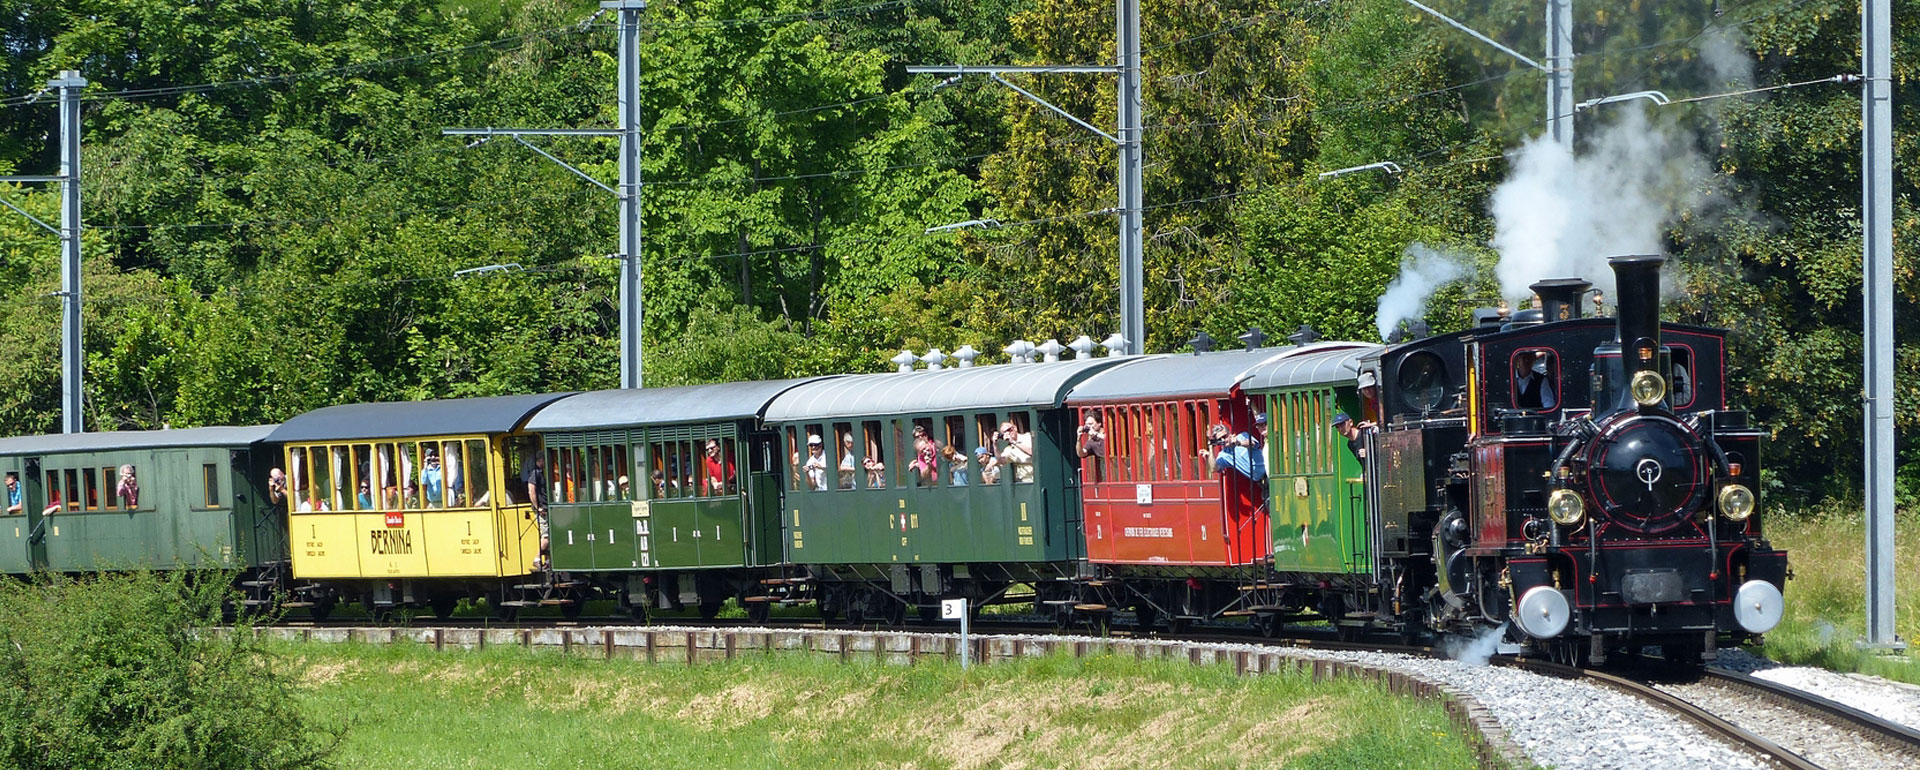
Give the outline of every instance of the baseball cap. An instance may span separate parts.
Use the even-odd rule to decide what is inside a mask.
[[[991,452],[987,446],[980,446],[975,448],[974,453],[979,456],[990,456]]]
[[[1332,424],[1336,425],[1336,426],[1344,423],[1351,422],[1352,418],[1343,412],[1337,412],[1332,419]]]
[[[810,434],[807,440],[807,444],[811,446],[814,445],[821,445],[823,442],[822,438],[817,434]]]
[[[1256,413],[1254,416],[1254,423],[1257,425],[1263,425],[1267,424],[1267,415],[1264,413]]]

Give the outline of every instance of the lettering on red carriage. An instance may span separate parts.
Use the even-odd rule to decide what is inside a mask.
[[[1161,538],[1170,539],[1174,537],[1173,528],[1169,527],[1138,527],[1130,526],[1124,528],[1123,533],[1125,537],[1134,538]]]
[[[407,555],[413,553],[412,534],[410,530],[383,530],[370,531],[371,539],[370,548],[372,553],[383,555]]]

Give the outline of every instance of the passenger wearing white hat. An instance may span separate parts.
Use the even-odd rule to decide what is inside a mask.
[[[817,434],[810,434],[807,440],[808,456],[803,465],[805,476],[810,489],[814,491],[824,491],[828,490],[826,473],[828,465],[824,453],[823,439]]]

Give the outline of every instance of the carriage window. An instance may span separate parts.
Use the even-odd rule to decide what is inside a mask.
[[[50,470],[45,472],[46,478],[46,487],[48,498],[48,504],[44,512],[55,512],[60,511],[62,500],[59,471]]]
[[[1004,471],[1013,478],[1015,484],[1033,483],[1035,477],[1034,460],[1035,445],[1029,413],[1022,411],[1009,413],[1007,421],[1014,429],[1016,436],[1003,436],[1002,441],[1009,444],[1011,451],[1003,450]]]
[[[986,485],[1000,484],[1001,474],[1000,462],[997,456],[997,428],[998,422],[995,414],[976,414],[974,421],[976,441],[974,445],[972,461],[976,470],[976,483]]]
[[[862,425],[864,437],[864,450],[862,466],[866,479],[867,487],[873,489],[882,489],[887,487],[886,478],[885,447],[883,430],[881,421],[864,421]]]
[[[483,440],[469,439],[464,442],[462,477],[467,493],[466,504],[472,507],[485,507],[491,504],[490,494],[491,486],[490,472],[488,467],[489,455],[486,444]]]
[[[610,499],[622,501],[629,501],[635,499],[631,470],[633,466],[628,460],[628,446],[624,444],[612,446],[607,463],[611,470],[613,495]]]
[[[118,477],[116,468],[111,466],[98,469],[99,477],[103,483],[103,510],[118,510],[120,506],[118,499],[115,494],[115,489]],[[89,472],[90,478],[93,472],[90,468]]]
[[[81,470],[84,487],[84,500],[86,511],[100,510],[100,499],[98,483],[98,478],[94,469],[88,468]]]
[[[209,508],[221,508],[221,503],[219,477],[217,464],[209,464],[202,465],[203,495],[204,507]]]
[[[80,487],[77,471],[69,469],[64,472],[65,484],[64,494],[62,499],[66,504],[66,511],[77,511],[82,509],[82,497],[84,493]]]
[[[807,448],[807,442],[801,438],[802,433],[800,429],[790,426],[783,431],[789,460],[788,481],[789,491],[800,491],[806,489],[806,468],[811,450]]]
[[[905,463],[907,478],[915,487],[930,488],[939,486],[940,455],[941,445],[936,439],[933,421],[929,418],[916,418],[907,423],[899,423],[905,431],[905,439],[899,446],[899,452]]]
[[[1545,411],[1557,408],[1561,391],[1560,382],[1559,361],[1553,350],[1544,348],[1530,348],[1514,351],[1511,364],[1512,377],[1511,402],[1513,407],[1519,409]]]
[[[838,489],[845,490],[856,489],[860,475],[860,462],[858,454],[856,437],[851,423],[835,423],[833,427],[833,439],[829,447],[829,460],[833,465]]]

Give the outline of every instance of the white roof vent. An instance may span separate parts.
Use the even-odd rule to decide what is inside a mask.
[[[1089,358],[1093,349],[1096,346],[1089,336],[1083,334],[1068,343],[1067,347],[1075,351],[1075,358],[1080,359]]]
[[[972,368],[974,359],[978,357],[979,353],[969,345],[964,345],[952,353],[953,358],[958,361],[957,368]]]
[[[1003,352],[1009,355],[1011,363],[1029,363],[1035,348],[1033,344],[1024,340],[1015,339],[1010,345],[1003,349]]]
[[[903,373],[912,371],[915,363],[919,360],[918,356],[914,354],[909,350],[903,350],[898,354],[889,360],[896,364],[898,372]]]
[[[939,371],[943,369],[942,363],[950,358],[937,347],[931,349],[923,356],[921,356],[919,360],[927,364],[930,371]]]
[[[1056,362],[1060,360],[1059,355],[1067,349],[1061,345],[1055,339],[1050,339],[1036,348],[1037,351],[1043,354],[1045,362]]]
[[[1109,357],[1127,356],[1128,341],[1120,332],[1115,332],[1100,342],[1100,346],[1106,349]]]

